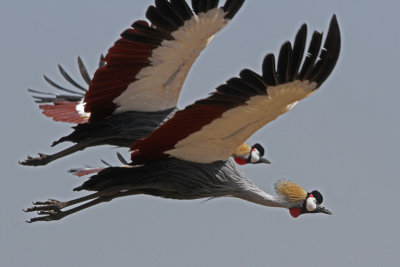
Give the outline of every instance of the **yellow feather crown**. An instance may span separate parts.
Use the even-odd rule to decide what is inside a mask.
[[[240,156],[244,157],[242,156],[247,156],[250,151],[251,151],[251,147],[245,143],[244,143],[238,147],[234,154],[234,155],[240,157]]]
[[[300,186],[290,181],[286,180],[280,180],[282,181],[278,181],[275,185],[275,189],[277,193],[278,194],[283,197],[287,200],[291,202],[296,202],[303,201],[305,200],[307,196],[307,192]]]

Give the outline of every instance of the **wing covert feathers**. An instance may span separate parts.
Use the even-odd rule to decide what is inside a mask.
[[[85,98],[85,111],[91,114],[90,120],[102,119],[115,113],[127,111],[158,111],[168,109],[175,106],[185,78],[192,64],[200,52],[208,43],[213,35],[225,26],[238,10],[242,4],[244,0],[228,0],[223,7],[217,9],[218,1],[202,0],[192,1],[193,12],[184,0],[156,0],[154,5],[147,9],[146,16],[150,23],[140,20],[132,24],[132,28],[128,29],[121,34],[121,38],[110,48],[105,58],[106,65],[97,70]]]
[[[283,45],[279,54],[277,66],[275,68],[275,58],[273,54],[266,55],[262,67],[262,75],[246,69],[241,72],[239,78],[233,78],[217,88],[209,97],[197,101],[183,110],[177,112],[173,118],[168,121],[146,138],[135,142],[132,147],[133,152],[131,158],[134,164],[141,164],[167,156],[172,156],[184,160],[202,163],[210,163],[215,161],[228,159],[242,143],[261,127],[291,109],[298,101],[314,92],[329,75],[332,71],[337,61],[340,50],[340,33],[338,24],[335,16],[333,16],[325,42],[321,50],[322,33],[314,32],[307,53],[304,52],[307,33],[307,29],[304,24],[297,33],[293,47],[288,41]]]

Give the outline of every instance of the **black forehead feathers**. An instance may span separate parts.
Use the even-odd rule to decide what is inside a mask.
[[[312,194],[317,201],[317,204],[321,204],[323,202],[323,198],[322,194],[318,191],[317,190],[313,190],[310,194]]]
[[[252,149],[256,148],[259,152],[261,156],[263,156],[265,151],[264,150],[263,146],[262,146],[258,143],[257,143],[253,145],[252,148]]]

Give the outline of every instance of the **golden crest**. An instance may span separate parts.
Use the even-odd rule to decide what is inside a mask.
[[[280,180],[282,181],[278,181],[275,185],[275,189],[277,193],[278,194],[283,197],[287,200],[291,202],[296,202],[303,201],[305,200],[307,196],[307,192],[300,186],[290,181],[286,180]]]
[[[234,154],[234,156],[240,157],[247,156],[249,152],[250,154],[251,148],[251,147],[245,143],[244,143],[238,147]]]

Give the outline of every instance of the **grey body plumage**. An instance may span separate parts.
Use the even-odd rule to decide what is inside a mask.
[[[125,186],[131,188],[139,188],[142,190],[155,190],[148,192],[153,192],[158,194],[149,194],[161,197],[177,199],[191,199],[226,196],[231,195],[235,192],[240,192],[245,188],[255,186],[237,167],[232,161],[220,161],[209,164],[194,163],[173,158],[166,158],[168,159],[153,162],[142,166],[126,167],[114,167],[106,169],[93,176],[81,186],[74,190],[78,190],[101,191],[113,186]]]
[[[89,147],[101,145],[112,145],[122,147],[130,147],[134,141],[138,140],[147,136],[164,122],[172,117],[178,108],[172,108],[167,110],[156,112],[136,112],[132,111],[119,114],[113,116],[108,119],[91,123],[85,123],[74,126],[74,130],[70,135],[63,137],[57,141],[53,142],[52,146],[68,141],[75,143],[75,144],[65,149],[50,155],[39,153],[38,157],[29,157],[24,161],[19,163],[25,165],[36,166],[45,165],[52,161],[58,159]]]
[[[52,144],[52,146],[56,145],[62,142],[68,141],[76,143],[82,142],[86,142],[90,143],[90,146],[105,145],[112,145],[122,147],[130,147],[134,141],[146,137],[164,122],[172,117],[174,113],[178,110],[177,107],[157,112],[147,112],[129,111],[114,115],[108,119],[89,123],[85,123],[74,126],[74,130],[71,134],[60,139]]]
[[[173,158],[169,158],[139,166],[110,167],[99,172],[74,190],[79,191],[84,190],[96,192],[90,195],[69,201],[63,202],[55,200],[50,200],[43,202],[34,202],[35,206],[25,211],[37,211],[41,217],[32,218],[29,222],[58,220],[73,213],[97,204],[109,201],[116,198],[125,196],[143,194],[165,198],[176,199],[191,199],[214,198],[229,196],[239,198],[266,206],[288,208],[301,205],[301,202],[290,202],[278,197],[267,194],[259,188],[241,172],[233,161],[220,161],[209,164],[194,163]],[[82,205],[65,210],[61,210],[77,204]]]

